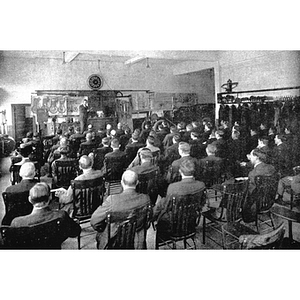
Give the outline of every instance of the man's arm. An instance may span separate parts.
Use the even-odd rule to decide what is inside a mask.
[[[112,210],[112,205],[111,200],[112,196],[108,196],[104,201],[101,207],[100,205],[93,214],[90,221],[91,225],[96,231],[100,231],[100,227],[102,230],[103,226],[102,223],[106,218],[107,213]]]

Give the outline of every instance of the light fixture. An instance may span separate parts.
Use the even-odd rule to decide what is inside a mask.
[[[147,58],[147,63],[146,68],[150,68],[149,62],[149,58],[147,56],[146,60]]]

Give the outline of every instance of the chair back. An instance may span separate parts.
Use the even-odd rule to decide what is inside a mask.
[[[6,212],[2,220],[2,225],[10,225],[12,220],[17,217],[27,215],[31,213],[33,208],[32,204],[30,203],[28,199],[29,195],[29,191],[25,191],[27,192],[15,193],[11,193],[3,192],[2,195],[5,207]]]
[[[239,237],[239,241],[242,249],[280,249],[281,247],[285,232],[284,222],[278,228],[268,233],[259,235],[243,235]]]
[[[152,156],[153,156],[151,161],[153,165],[158,165],[158,161],[160,156],[160,150],[159,150],[152,152]]]
[[[72,157],[76,158],[79,150],[82,139],[83,138],[72,138],[72,140],[71,138],[69,142],[70,150],[71,150],[70,157]]]
[[[104,181],[103,177],[96,177],[98,178],[87,180],[72,180],[71,183],[73,194],[73,207],[74,209],[72,217],[79,220],[79,221],[83,221],[89,219],[95,210],[101,205],[103,201],[104,189]]]
[[[253,192],[252,196],[255,197],[256,201],[256,210],[259,214],[259,212],[269,210],[273,205],[274,204],[278,186],[278,180],[279,180],[278,176],[256,176],[254,180],[255,180],[256,189]]]
[[[171,210],[171,236],[178,238],[187,237],[196,233],[196,228],[199,208],[202,204],[201,203],[202,199],[201,195],[198,193],[193,195],[175,196],[171,196],[172,198],[170,203],[171,207],[168,208]]]
[[[126,162],[125,157],[105,157],[104,162],[105,167],[106,165],[106,169],[105,180],[108,181],[117,181],[121,180],[122,176],[126,166],[125,167]]]
[[[97,145],[95,144],[80,144],[81,157],[83,155],[88,155],[93,152],[93,151],[97,149]]]
[[[224,200],[225,203],[227,203],[226,208],[226,218],[228,223],[235,222],[241,219],[242,217],[242,207],[246,198],[248,189],[248,180],[244,180],[237,182],[224,185],[224,190],[223,188],[222,196]]]
[[[11,184],[14,185],[21,182],[22,178],[19,174],[19,173],[21,166],[22,165],[19,165],[13,164],[10,169],[11,171]]]
[[[223,166],[223,160],[215,161],[213,161],[207,160],[203,166],[201,178],[204,182],[207,188],[209,188],[214,185],[216,184],[220,184],[224,181]]]
[[[147,230],[150,226],[151,206],[147,205],[149,206],[144,206],[131,210],[119,212],[111,212],[107,214],[106,220],[108,228],[108,242],[105,249],[134,249],[135,233],[141,230],[144,230],[144,238],[143,242],[144,246],[143,248],[146,248],[146,238]],[[111,236],[111,227],[112,223],[117,223],[118,228],[116,234],[113,236]]]
[[[159,190],[158,185],[159,169],[157,166],[157,168],[150,171],[146,173],[138,174],[138,185],[136,186],[136,190],[138,193],[147,194],[150,196],[151,203],[154,205],[156,201],[158,194]]]
[[[4,248],[9,249],[61,249],[61,244],[66,238],[61,233],[61,228],[62,228],[60,219],[56,219],[41,224],[23,227],[19,227],[1,226],[0,230],[3,241]]]
[[[53,180],[53,186],[56,188],[63,187],[67,189],[70,185],[71,181],[72,180],[76,178],[78,173],[78,160],[76,159],[71,159],[69,160],[62,160],[64,161],[56,160],[55,163],[56,165],[55,172]]]

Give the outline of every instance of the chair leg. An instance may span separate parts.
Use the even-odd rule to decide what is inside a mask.
[[[202,239],[202,243],[205,244],[205,240],[206,228],[206,219],[203,215],[203,232]]]
[[[184,249],[187,249],[187,243],[186,239],[183,240],[184,244]]]
[[[80,243],[80,233],[77,238],[78,242],[78,249],[79,251],[81,246]]]
[[[176,249],[176,243],[177,242],[173,241],[173,249]]]
[[[222,228],[222,243],[223,249],[227,249],[226,246],[226,234],[224,230]]]

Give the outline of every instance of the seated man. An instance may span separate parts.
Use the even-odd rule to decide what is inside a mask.
[[[62,236],[63,240],[61,242],[65,240],[69,237],[74,237],[78,236],[81,231],[81,229],[79,225],[69,217],[65,211],[56,210],[52,210],[49,206],[50,198],[50,190],[49,186],[45,183],[38,183],[33,187],[32,187],[29,193],[29,200],[33,206],[33,210],[31,214],[25,216],[21,216],[13,219],[11,226],[16,227],[21,227],[35,225],[54,220],[61,220],[62,229]]]
[[[246,222],[251,222],[255,220],[256,214],[256,208],[255,203],[256,205],[255,188],[256,190],[255,177],[258,176],[269,176],[276,175],[276,169],[271,165],[266,163],[267,159],[266,153],[258,148],[254,148],[256,149],[252,150],[249,156],[250,161],[253,166],[253,170],[250,171],[248,175],[249,184],[248,189],[248,196],[244,203],[243,210],[243,220]]]
[[[83,172],[84,173],[80,175],[75,178],[75,180],[87,180],[94,179],[100,177],[102,177],[102,172],[98,170],[93,170],[92,167],[93,163],[93,159],[88,156],[84,155],[80,158],[79,163],[79,167]],[[65,205],[62,209],[66,211],[71,217],[73,213],[73,193],[71,185],[67,190],[63,188],[59,188],[55,193],[55,197],[56,195],[59,199],[59,202],[63,204]]]
[[[22,177],[22,178],[21,182],[15,185],[8,186],[5,191],[5,192],[12,193],[19,193],[23,192],[28,191],[38,182],[35,178],[34,180],[36,170],[35,169],[34,163],[30,162],[25,162],[21,167],[19,173],[20,177]]]
[[[98,232],[96,237],[97,245],[97,249],[104,249],[108,239],[107,234],[107,228],[103,232],[103,225],[108,212],[119,212],[133,210],[144,206],[149,205],[150,201],[149,196],[145,194],[138,194],[135,189],[138,182],[138,177],[136,173],[130,170],[126,170],[123,174],[121,182],[124,191],[120,194],[111,195],[106,198],[103,203],[93,214],[90,221],[93,228]],[[142,229],[140,232],[137,232],[136,239],[136,249],[143,249],[143,242],[144,237]],[[116,232],[118,226],[112,226],[112,230],[111,235],[113,237]],[[139,227],[139,224],[136,226]]]
[[[172,162],[171,167],[168,172],[166,178],[167,182],[170,183],[177,181],[178,181],[179,175],[179,171],[182,161],[186,160],[190,160],[194,162],[195,166],[195,175],[194,173],[195,178],[199,178],[199,175],[197,171],[198,167],[198,160],[195,158],[190,156],[190,148],[191,148],[189,144],[184,142],[180,142],[178,147],[178,151],[181,158],[178,159]]]
[[[203,193],[205,189],[205,185],[203,182],[195,180],[194,174],[196,166],[192,160],[181,160],[179,171],[183,180],[170,184],[167,190],[167,194],[166,198],[160,198],[154,207],[154,220],[158,219],[157,220],[157,229],[167,233],[170,229],[170,220],[171,216],[168,210],[170,204],[171,196],[179,196],[199,194]],[[200,208],[205,203],[199,203]],[[199,195],[199,202],[201,198]]]
[[[108,153],[113,151],[113,150],[110,146],[110,140],[108,137],[104,137],[102,140],[102,142],[101,147],[94,150],[94,161],[93,168],[96,170],[101,170],[103,166],[104,160],[105,155]]]
[[[280,202],[281,200],[285,201],[289,201],[291,200],[291,196],[289,193],[285,192],[285,187],[291,187],[292,192],[296,194],[299,194],[300,192],[300,174],[299,174],[295,176],[289,176],[281,178],[278,183],[278,188],[277,193],[278,195],[277,202]]]
[[[91,132],[88,132],[86,135],[86,141],[80,144],[79,152],[79,156],[83,155],[87,155],[97,148],[97,144],[92,140],[93,138],[93,136]]]

